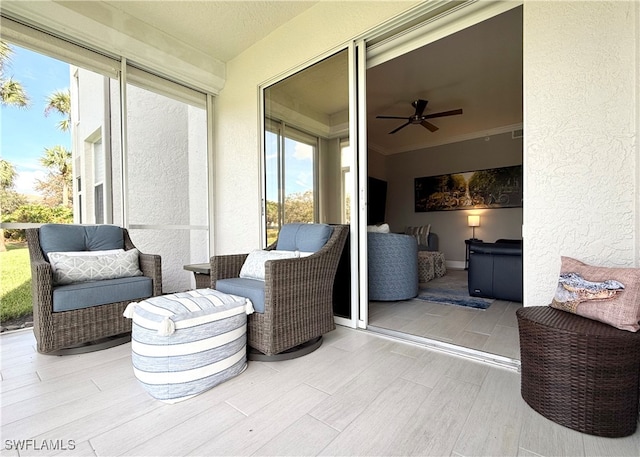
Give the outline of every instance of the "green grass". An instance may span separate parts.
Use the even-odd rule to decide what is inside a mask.
[[[7,252],[0,252],[0,321],[2,322],[24,316],[32,313],[31,282],[31,276],[28,249],[24,244],[7,244]]]

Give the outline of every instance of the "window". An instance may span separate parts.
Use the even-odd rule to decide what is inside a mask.
[[[316,171],[318,139],[280,122],[271,122],[271,127],[266,132],[266,151],[265,155],[267,208],[267,245],[276,239],[280,226],[285,223],[302,222],[317,222]]]
[[[101,138],[99,138],[96,142],[92,143],[93,167],[94,171],[93,175],[94,189],[94,215],[95,223],[99,224],[112,221],[111,217],[107,218],[105,213],[106,213],[104,189],[104,184],[106,179],[105,166],[105,156]]]
[[[208,109],[213,106],[211,96],[137,68],[134,62],[123,63],[118,57],[110,57],[3,17],[3,40],[66,65],[63,75],[69,89],[70,123],[69,147],[72,151],[73,177],[69,176],[69,187],[74,184],[74,223],[111,223],[128,228],[138,247],[143,251],[158,253],[163,257],[163,287],[166,292],[190,289],[194,278],[181,269],[184,264],[203,262],[209,258],[209,187],[208,146],[210,131],[207,127]],[[48,73],[41,71],[42,81]]]

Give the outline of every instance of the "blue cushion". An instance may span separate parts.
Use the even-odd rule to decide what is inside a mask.
[[[66,311],[90,307],[93,306],[126,301],[134,301],[152,296],[152,279],[144,276],[122,278],[78,283],[55,287],[53,290],[53,308],[54,312]]]
[[[244,278],[230,278],[218,280],[217,279],[215,289],[221,292],[244,297],[250,299],[253,305],[255,312],[264,313],[265,305],[265,294],[264,290],[265,286],[265,282],[260,280]]]
[[[306,224],[299,223],[295,224],[287,224],[282,227],[279,233],[276,248],[278,250],[313,252],[320,250],[326,243],[330,237],[333,231],[332,227],[326,224]]]
[[[45,224],[39,228],[39,236],[41,248],[48,261],[48,252],[55,252],[82,251],[90,251],[120,249],[124,249],[124,237],[122,228],[114,225],[85,225],[63,224]]]

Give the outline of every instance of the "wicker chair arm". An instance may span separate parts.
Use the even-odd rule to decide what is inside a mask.
[[[149,277],[153,280],[153,296],[157,296],[162,295],[162,279],[161,256],[153,254],[146,254],[139,251],[139,264],[144,276]],[[123,238],[125,250],[137,249],[131,239],[127,229],[123,229]]]
[[[239,277],[240,271],[248,255],[249,254],[234,254],[230,255],[224,255],[214,256],[210,258],[210,266],[211,288],[215,288],[216,280],[220,279],[235,278]]]
[[[147,254],[139,253],[139,264],[144,276],[149,277],[153,280],[153,296],[157,296],[162,295],[162,278],[161,255]]]

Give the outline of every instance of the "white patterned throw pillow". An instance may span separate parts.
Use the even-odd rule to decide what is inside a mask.
[[[98,280],[112,279],[142,275],[138,262],[139,251],[135,248],[127,251],[117,252],[104,254],[99,251],[67,252],[49,252],[48,256],[52,267],[55,284],[59,285]]]
[[[300,251],[270,250],[255,250],[248,255],[241,269],[239,276],[240,278],[265,280],[265,262],[268,260],[272,260],[293,258],[297,258],[305,255],[300,253]]]

